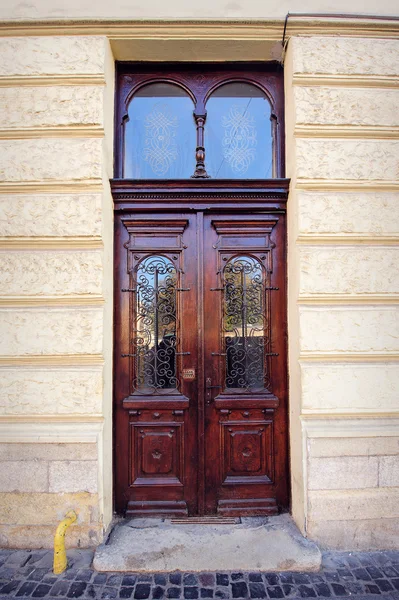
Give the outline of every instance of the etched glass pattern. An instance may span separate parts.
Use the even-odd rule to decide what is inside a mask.
[[[225,350],[226,356],[226,368],[225,387],[251,390],[264,388],[265,382],[265,305],[263,267],[256,259],[248,256],[240,256],[232,259],[227,263],[223,270],[224,288],[224,313],[223,317]]]
[[[183,89],[175,85],[163,83],[155,83],[144,86],[134,96],[128,107],[128,117],[125,128],[124,178],[148,179],[171,178],[187,178],[191,176],[195,167],[196,130],[193,114],[193,101]]]
[[[136,362],[136,370],[134,382],[134,388],[141,393],[155,393],[160,390],[177,388],[178,384],[176,376],[176,345],[177,341],[176,332],[176,301],[177,273],[176,268],[170,259],[162,256],[150,256],[140,263],[137,268],[137,284],[136,291],[137,295],[136,310],[136,334],[134,339]]]
[[[219,87],[209,98],[206,105],[207,113],[205,128],[206,167],[208,174],[214,178],[242,179],[263,178],[269,178],[273,176],[273,166],[271,108],[270,102],[262,91],[253,85],[245,83],[231,83]]]

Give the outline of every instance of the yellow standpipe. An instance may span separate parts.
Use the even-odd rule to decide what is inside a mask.
[[[67,564],[67,560],[65,546],[65,536],[67,528],[77,519],[76,513],[72,510],[67,513],[65,519],[61,521],[57,528],[54,539],[54,551],[53,570],[54,574],[60,574],[66,570]]]

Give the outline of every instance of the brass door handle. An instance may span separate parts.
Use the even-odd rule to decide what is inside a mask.
[[[211,389],[219,388],[222,386],[220,385],[212,385],[212,381],[210,377],[207,377],[206,380],[205,384],[206,394],[206,403],[209,405],[213,401]]]

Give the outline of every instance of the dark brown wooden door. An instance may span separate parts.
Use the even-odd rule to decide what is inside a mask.
[[[115,407],[115,495],[117,512],[132,515],[199,515],[203,514],[238,515],[274,514],[288,504],[285,276],[285,236],[284,211],[214,211],[210,208],[194,206],[189,210],[172,208],[173,212],[124,209],[116,218]]]

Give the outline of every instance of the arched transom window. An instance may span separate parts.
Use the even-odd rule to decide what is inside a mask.
[[[276,66],[270,71],[265,67],[254,71],[234,69],[231,73],[214,68],[204,66],[200,68],[183,68],[167,75],[154,69],[150,73],[142,71],[142,67],[137,67],[137,72],[132,72],[132,67],[119,73],[119,92],[117,142],[117,177],[142,180],[204,178],[223,179],[269,179],[283,176],[282,153],[282,79]]]

